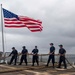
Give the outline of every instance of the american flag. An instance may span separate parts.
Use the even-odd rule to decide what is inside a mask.
[[[4,21],[5,27],[12,28],[17,28],[26,27],[32,32],[42,31],[43,26],[42,28],[42,22],[40,20],[36,20],[28,17],[26,16],[20,16],[13,13],[3,8]]]

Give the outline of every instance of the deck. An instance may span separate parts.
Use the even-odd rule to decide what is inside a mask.
[[[47,67],[43,64],[39,66],[34,65],[36,66],[31,66],[31,64],[30,64],[27,66],[23,65],[25,64],[21,65],[16,65],[15,67],[15,65],[1,64],[0,65],[0,75],[75,75],[75,68],[73,68],[70,66],[69,65],[67,69],[62,69],[52,68],[51,66]]]

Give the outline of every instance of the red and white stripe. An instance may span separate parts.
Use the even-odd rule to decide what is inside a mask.
[[[38,20],[35,20],[31,18],[24,16],[20,16],[19,20],[20,18],[20,22],[21,20],[25,25],[26,23],[26,27],[31,31],[34,32],[38,31],[42,31],[42,28],[44,27],[41,26],[42,22]]]
[[[21,22],[22,21],[15,19],[17,18],[4,18],[4,21],[5,27],[11,28],[9,27],[13,28],[26,27],[26,25]]]
[[[42,22],[38,20],[35,20],[31,18],[23,16],[19,16],[19,20],[18,20],[15,18],[4,18],[5,27],[11,28],[12,27],[13,28],[26,27],[31,31],[33,32],[42,31],[42,28],[44,27],[41,26]]]

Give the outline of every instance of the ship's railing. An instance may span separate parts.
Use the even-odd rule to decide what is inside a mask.
[[[49,55],[50,54],[38,54],[39,58],[39,62],[43,62],[46,63],[48,59]],[[32,62],[32,57],[33,55],[32,54],[28,54],[27,56],[27,60],[28,62]],[[10,53],[11,52],[6,52],[5,55],[6,58],[7,57],[7,58],[6,59],[9,63],[11,56],[9,57],[6,56],[8,56]],[[20,62],[21,55],[19,55],[17,59],[17,62]],[[58,61],[57,57],[59,56],[54,57],[56,58],[56,63]]]
[[[49,55],[50,54],[39,54],[39,62],[47,63]],[[74,63],[75,61],[75,55],[66,55],[66,57],[69,61],[70,63]],[[11,58],[11,55],[10,57],[6,57],[11,53],[9,52],[5,52],[5,58],[6,56],[5,61],[8,62],[9,62]],[[30,54],[27,55],[27,60],[28,62],[32,62],[32,55]],[[55,62],[59,62],[59,56],[55,55]],[[1,62],[5,59],[1,58],[2,56],[2,51],[0,54],[0,62]],[[17,62],[20,62],[21,55],[19,55],[17,59]]]

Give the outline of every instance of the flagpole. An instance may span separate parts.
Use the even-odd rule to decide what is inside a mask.
[[[5,53],[4,44],[4,34],[3,23],[3,15],[2,11],[3,13],[2,8],[2,3],[1,5],[1,23],[2,35],[2,45],[3,53],[3,57],[5,57]],[[3,59],[4,61],[2,62],[5,62],[5,58]]]

